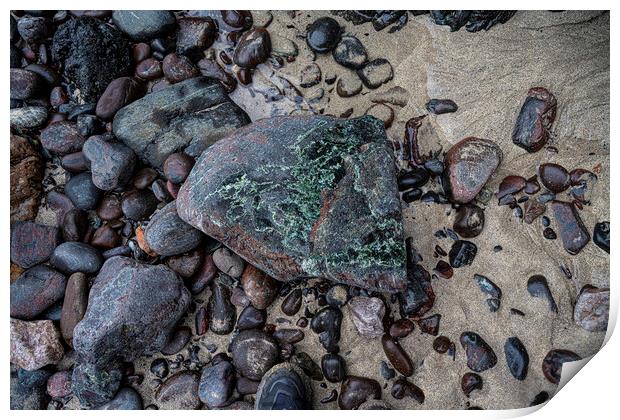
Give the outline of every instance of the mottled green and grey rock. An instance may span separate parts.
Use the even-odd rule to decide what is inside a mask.
[[[196,77],[149,94],[119,110],[113,121],[113,129],[115,136],[136,152],[141,159],[155,167],[161,169],[164,161],[172,153],[182,151],[196,158],[209,146],[238,128],[249,123],[250,119],[245,112],[229,99],[224,89],[217,81],[203,77]]]
[[[147,265],[125,257],[114,257],[107,260],[99,272],[90,291],[88,306],[84,318],[76,325],[74,332],[73,345],[81,360],[94,364],[100,368],[115,360],[132,361],[143,354],[150,354],[161,349],[166,343],[172,330],[188,308],[190,301],[190,294],[177,274],[164,265]]]
[[[296,116],[265,119],[240,129],[212,146],[203,153],[179,192],[177,206],[179,216],[188,223],[217,239],[249,262],[278,280],[286,281],[301,277],[321,277],[369,289],[393,292],[404,289],[406,282],[402,216],[396,181],[396,167],[382,122],[372,117],[345,120],[322,116]]]

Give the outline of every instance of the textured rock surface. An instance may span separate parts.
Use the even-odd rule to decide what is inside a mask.
[[[202,77],[197,77],[147,95],[118,111],[113,122],[113,129],[116,136],[137,153],[139,157],[160,169],[167,156],[175,152],[182,151],[197,158],[203,150],[235,129],[249,123],[249,119],[243,110],[230,101],[224,90],[218,82]]]
[[[10,410],[41,410],[45,409],[50,398],[46,393],[46,383],[51,374],[51,371],[40,369],[42,370],[27,371],[23,369],[19,369],[16,373],[11,372],[10,383]]]
[[[589,285],[585,285],[581,291],[575,304],[574,313],[574,318],[575,322],[587,331],[606,331],[609,319],[610,299],[610,290],[607,288],[599,288]]]
[[[11,134],[10,140],[10,202],[11,222],[18,221],[24,221],[34,219],[37,214],[41,196],[41,182],[43,178],[43,167],[41,157],[34,147],[30,144],[26,138]]]
[[[113,190],[119,187],[123,187],[131,178],[136,160],[135,152],[123,144],[117,141],[111,136],[92,136],[84,143],[83,150],[84,155],[90,163],[93,184],[98,188],[102,190]]]
[[[401,290],[405,286],[404,251],[401,210],[397,192],[394,161],[387,144],[381,121],[368,117],[350,120],[340,120],[328,117],[277,117],[272,119],[260,121],[238,131],[208,149],[201,157],[180,190],[177,201],[179,216],[187,222],[220,241],[254,265],[279,280],[285,281],[300,277],[318,276],[367,288],[391,291]],[[228,156],[239,156],[231,160]]]
[[[384,334],[382,321],[385,314],[385,307],[383,303],[380,299],[373,297],[364,297],[361,296],[352,298],[349,302],[348,306],[353,322],[359,334],[367,338],[377,338]]]
[[[31,222],[17,222],[11,226],[11,247],[10,249],[11,261],[19,265],[24,268],[29,268],[48,259],[56,246],[60,243],[61,239],[60,231],[57,227],[43,225]]]
[[[22,368],[28,370],[33,370],[38,369],[46,365],[58,363],[62,359],[64,352],[60,339],[60,335],[56,329],[52,321],[48,320],[40,321],[23,321],[15,319],[11,319],[10,324],[10,361]]]
[[[88,307],[83,320],[75,327],[73,343],[76,350],[82,358],[103,367],[113,359],[120,358],[126,361],[132,361],[142,354],[157,351],[164,346],[172,329],[187,309],[190,295],[180,279],[173,271],[163,265],[153,266],[145,265],[125,257],[113,257],[104,264],[91,288]]]
[[[70,82],[69,90],[78,101],[96,102],[111,81],[119,77],[128,75],[131,71],[130,45],[118,30],[98,19],[87,17],[82,17],[77,19],[72,19],[60,26],[54,34],[52,52],[54,59],[63,64],[63,73]]]

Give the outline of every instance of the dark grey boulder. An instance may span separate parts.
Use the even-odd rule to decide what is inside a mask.
[[[113,119],[113,130],[116,137],[134,150],[141,159],[155,167],[161,169],[164,161],[172,153],[182,151],[196,158],[209,146],[250,121],[246,113],[229,99],[223,87],[216,80],[203,77],[196,77],[149,94],[119,110]]]
[[[98,135],[90,137],[85,143],[82,150],[86,158],[90,163],[93,184],[98,188],[102,190],[113,190],[119,187],[123,187],[131,179],[136,159],[135,153],[129,148],[122,143],[117,141],[111,136]]]
[[[203,233],[186,223],[178,216],[176,206],[176,200],[168,204],[154,215],[150,221],[144,232],[146,241],[150,249],[162,256],[170,256],[184,253],[190,251],[199,245],[203,237]]]
[[[76,207],[81,210],[92,210],[96,208],[104,192],[93,183],[92,174],[89,172],[83,172],[72,177],[65,185],[65,193]]]
[[[113,12],[112,17],[114,24],[123,32],[133,40],[147,40],[169,32],[176,26],[176,19],[172,12],[164,10],[118,10]]]
[[[103,258],[97,249],[88,244],[77,242],[66,242],[56,247],[50,259],[50,264],[65,274],[72,274],[78,272],[89,274],[94,274],[99,270],[103,262]]]
[[[27,371],[23,369],[19,369],[16,373],[11,373],[10,380],[10,410],[45,410],[50,399],[46,391],[46,386],[48,378],[52,375],[52,371],[42,369],[31,371]]]
[[[164,347],[174,327],[186,311],[190,302],[190,294],[176,273],[164,265],[147,265],[125,257],[114,257],[107,260],[97,276],[91,289],[86,314],[74,329],[73,345],[81,359],[95,364],[100,367],[105,366],[111,361],[117,359],[132,361],[143,354],[152,354]]]
[[[321,116],[297,116],[265,119],[243,128],[213,145],[203,153],[181,188],[177,198],[177,210],[180,217],[188,223],[220,241],[251,264],[278,280],[287,281],[300,277],[320,277],[369,289],[393,292],[406,288],[405,257],[401,208],[397,185],[394,158],[381,121],[370,116],[347,120]]]

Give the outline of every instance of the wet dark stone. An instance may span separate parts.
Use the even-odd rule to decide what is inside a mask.
[[[220,241],[254,266],[280,281],[288,281],[303,277],[320,277],[373,290],[398,291],[405,287],[401,211],[396,188],[394,163],[381,121],[369,116],[345,120],[319,116],[292,116],[263,119],[235,132],[223,142],[218,142],[204,152],[181,188],[177,199],[179,216],[187,222]],[[320,216],[328,196],[332,196],[330,211]],[[229,160],[230,153],[240,153],[237,161]],[[353,186],[353,179],[363,180],[362,184]],[[249,246],[252,242],[261,246]]]
[[[563,363],[576,361],[581,359],[581,357],[572,351],[560,349],[549,350],[542,363],[542,371],[547,380],[554,384],[559,384],[561,377]]]
[[[99,99],[96,106],[96,115],[104,121],[108,121],[112,120],[117,111],[128,104],[138,99],[144,95],[146,91],[146,86],[138,80],[132,77],[122,77],[116,79],[109,83],[105,90]]]
[[[271,41],[268,30],[261,28],[255,28],[244,33],[239,40],[235,49],[233,57],[233,62],[239,66],[245,68],[254,68],[258,65],[266,61],[271,51]]]
[[[133,184],[136,189],[146,189],[157,179],[158,175],[157,171],[151,168],[143,168],[136,172],[133,180]]]
[[[422,190],[418,188],[414,188],[414,189],[407,191],[402,194],[402,198],[406,203],[410,203],[419,200],[423,196],[423,192]]]
[[[392,324],[389,329],[389,333],[391,337],[398,338],[403,338],[409,335],[415,329],[415,324],[410,320],[406,318],[401,318]]]
[[[160,409],[179,410],[192,410],[199,409],[202,405],[198,393],[200,378],[200,374],[195,371],[182,371],[169,377],[156,392],[155,397],[155,402]]]
[[[391,25],[396,22],[399,22],[399,24],[389,30],[389,33],[392,33],[401,28],[405,25],[408,20],[408,16],[407,11],[401,10],[382,10],[380,11],[376,11],[372,20],[373,27],[376,31],[380,31]]]
[[[45,410],[50,399],[49,395],[46,392],[46,386],[48,379],[53,373],[51,370],[43,369],[28,371],[20,369],[16,372],[12,372],[10,376],[10,410]]]
[[[461,344],[465,351],[467,356],[467,366],[472,370],[476,372],[482,372],[495,366],[497,362],[497,357],[492,348],[477,334],[473,332],[465,332],[461,334],[460,339]]]
[[[215,277],[217,273],[217,268],[214,263],[212,254],[210,254],[201,259],[201,264],[195,271],[188,282],[188,287],[192,294],[196,295],[203,291],[207,285],[209,285]],[[203,252],[198,249],[193,252]],[[179,272],[175,268],[171,266],[175,271]]]
[[[304,332],[300,330],[296,329],[288,328],[282,328],[284,329],[279,329],[273,332],[273,336],[283,347],[288,344],[294,344],[303,340],[305,336]]]
[[[459,203],[467,203],[472,201],[482,189],[501,162],[503,157],[501,149],[493,141],[472,137],[468,137],[455,144],[449,149],[444,158],[444,165],[446,169],[443,174],[442,185],[448,197],[453,201]]]
[[[538,171],[540,180],[546,188],[555,193],[559,193],[567,189],[570,185],[570,176],[568,171],[560,165],[551,163],[546,163],[539,166]]]
[[[93,274],[99,271],[103,262],[103,258],[97,249],[87,244],[78,242],[66,242],[56,247],[50,259],[50,264],[65,274],[71,274],[76,272],[80,272],[88,274]]]
[[[553,94],[543,87],[534,87],[529,90],[525,101],[522,106],[512,133],[512,141],[516,145],[531,153],[537,152],[547,143],[551,126],[555,119],[557,107],[557,101]]]
[[[73,176],[65,185],[65,193],[76,207],[81,210],[95,210],[103,194],[103,191],[95,186],[92,179],[92,174],[89,172],[84,172]]]
[[[539,189],[541,188],[536,175],[534,175],[534,176],[527,180],[524,188],[523,191],[527,194],[531,195],[536,193],[541,190]]]
[[[194,325],[195,323],[195,334],[199,336],[206,334],[208,330],[209,326],[209,320],[206,308],[202,307],[196,311]]]
[[[543,237],[549,240],[553,240],[557,239],[557,235],[555,231],[552,228],[548,227],[543,230]]]
[[[321,404],[325,404],[336,401],[338,397],[338,392],[336,389],[332,389],[332,391],[325,397],[320,400]]]
[[[162,69],[166,80],[172,84],[178,83],[191,78],[199,76],[200,72],[197,66],[192,63],[188,57],[175,53],[171,53],[166,55],[162,62]]]
[[[268,370],[277,363],[279,355],[278,343],[269,335],[264,332],[257,330],[246,330],[240,332],[233,340],[231,346],[231,351],[234,365],[241,375],[249,379],[259,381]]]
[[[73,370],[71,382],[73,394],[77,397],[82,407],[95,407],[100,406],[111,401],[116,394],[121,384],[122,374],[120,367],[117,363],[111,363],[101,368],[89,363],[79,363]]]
[[[459,240],[454,242],[449,252],[449,257],[450,265],[455,268],[471,265],[477,253],[477,247],[473,242],[463,240]]]
[[[338,354],[325,354],[321,360],[321,367],[324,377],[330,382],[336,383],[344,380],[346,376],[346,372],[345,363],[344,359]]]
[[[360,405],[368,400],[377,400],[381,398],[381,388],[379,383],[373,379],[355,376],[349,376],[342,382],[340,392],[338,399],[338,405],[340,409],[346,410],[357,409]]]
[[[62,233],[63,239],[67,242],[80,242],[85,235],[89,226],[86,212],[74,208],[67,211],[63,217],[62,226]]]
[[[178,26],[179,27],[176,38],[176,52],[184,55],[188,57],[193,61],[197,61],[203,57],[203,51],[210,47],[213,43],[217,35],[217,28],[215,22],[209,17],[185,17],[177,20]]]
[[[23,100],[28,99],[35,96],[44,86],[44,81],[37,73],[27,70],[19,68],[10,68],[10,99]]]
[[[600,222],[595,225],[593,233],[593,242],[603,250],[609,254],[610,248],[610,223],[606,221],[607,222]]]
[[[496,194],[497,199],[500,200],[504,197],[508,195],[513,195],[523,190],[526,186],[526,181],[524,177],[513,175],[509,175],[504,178],[501,182],[498,188],[498,192]]]
[[[482,389],[483,385],[483,381],[481,376],[475,373],[468,372],[463,375],[461,382],[461,388],[465,396],[469,398],[471,394],[474,390],[478,390]]]
[[[88,102],[96,102],[109,84],[118,77],[131,75],[132,67],[131,53],[129,44],[117,29],[98,19],[87,17],[72,19],[59,26],[53,37],[52,54],[54,61],[62,65],[63,74],[69,81],[69,91],[75,99]]]
[[[152,192],[148,190],[135,190],[124,195],[121,202],[121,207],[124,215],[131,220],[138,221],[149,218],[156,209],[159,202]]]
[[[197,273],[204,261],[204,250],[199,247],[189,252],[179,255],[172,256],[167,259],[166,263],[171,269],[184,278],[190,278]],[[194,283],[188,282],[189,289],[191,290],[191,285]]]
[[[394,74],[393,69],[388,60],[382,58],[378,58],[368,62],[361,68],[357,70],[357,74],[360,78],[365,86],[370,89],[376,89],[385,83],[393,79]]]
[[[396,370],[403,375],[408,377],[413,375],[413,364],[409,356],[396,340],[391,337],[387,334],[382,336],[381,342],[383,349],[389,361]]]
[[[524,380],[527,376],[529,364],[529,356],[525,347],[521,341],[516,337],[510,337],[505,341],[504,349],[507,366],[512,375],[518,380]]]
[[[304,372],[312,379],[316,381],[323,381],[324,377],[321,368],[307,353],[303,352],[299,352],[292,355],[291,361],[301,367]]]
[[[61,232],[58,228],[51,226],[47,226],[28,221],[26,222],[17,222],[11,225],[10,248],[10,258],[13,263],[17,264],[23,268],[29,268],[45,261],[49,258],[56,247],[62,240]]]
[[[22,39],[28,43],[37,43],[43,41],[53,33],[53,28],[52,21],[46,17],[38,17],[24,16],[19,19],[17,23],[17,29]]]
[[[587,244],[590,240],[590,235],[588,231],[585,227],[575,207],[572,203],[554,200],[551,204],[555,217],[555,219],[564,248],[569,254],[574,255],[578,254]]]
[[[329,306],[320,310],[312,319],[310,324],[312,331],[319,335],[319,341],[328,352],[338,352],[338,343],[340,339],[340,331],[342,319],[342,312],[337,308],[329,307]]]
[[[534,275],[529,278],[527,284],[527,290],[531,296],[546,299],[548,303],[549,309],[553,312],[558,313],[558,308],[550,290],[547,281],[545,277],[541,275]]]
[[[550,396],[549,395],[546,391],[542,391],[536,395],[530,406],[534,406],[539,405],[544,403],[548,400]]]
[[[96,247],[103,249],[110,249],[114,248],[121,243],[121,237],[116,230],[108,224],[100,227],[95,230],[90,241],[90,244]]]
[[[337,21],[329,17],[323,17],[314,21],[308,28],[306,38],[308,45],[313,51],[320,53],[325,53],[334,49],[341,39],[341,34],[342,30]]]
[[[301,307],[302,301],[302,293],[301,289],[297,288],[293,289],[283,301],[281,305],[281,309],[283,313],[289,316],[293,316],[298,312]]]
[[[573,315],[574,321],[580,326],[587,331],[606,331],[608,326],[610,302],[610,293],[609,288],[598,288],[588,284],[583,287],[580,292],[575,303]]]
[[[136,75],[142,79],[147,80],[153,80],[158,79],[163,76],[163,72],[162,68],[161,61],[154,58],[147,58],[139,63],[136,67]]]
[[[221,10],[220,12],[222,19],[226,24],[232,28],[237,29],[248,29],[252,27],[253,23],[253,18],[251,12],[246,10]]]
[[[162,348],[167,343],[172,331],[189,306],[190,295],[179,277],[165,265],[147,265],[125,257],[114,257],[107,260],[97,275],[90,292],[88,308],[84,318],[75,328],[73,341],[75,349],[81,359],[104,367],[112,360],[132,361],[144,354],[152,354]]]
[[[191,338],[192,334],[191,329],[185,326],[180,326],[174,330],[170,339],[161,350],[161,353],[165,355],[171,355],[175,354],[179,352],[184,348]]]
[[[26,320],[33,319],[50,307],[64,296],[67,281],[65,276],[58,272],[43,265],[39,265],[23,272],[10,286],[10,317]]]
[[[462,237],[465,238],[472,238],[477,236],[483,231],[485,219],[484,212],[479,206],[471,204],[460,206],[457,211],[453,226],[454,231]]]
[[[150,249],[160,255],[165,256],[177,255],[190,251],[198,246],[201,242],[204,235],[198,230],[189,225],[180,219],[177,214],[176,202],[171,202],[154,214],[149,223],[144,231],[144,237]]]
[[[487,303],[491,311],[491,312],[495,312],[499,309],[501,301],[502,293],[500,288],[488,278],[479,274],[474,274],[474,280],[479,284],[480,290],[488,296]]]
[[[133,40],[146,40],[154,38],[161,35],[164,35],[172,31],[176,25],[176,19],[172,12],[164,10],[117,10],[112,13],[112,19],[117,28],[123,32]]]
[[[150,371],[156,376],[161,379],[165,378],[169,372],[169,368],[167,360],[163,358],[158,358],[153,360],[150,366]]]
[[[56,70],[46,65],[33,63],[26,66],[24,69],[31,71],[39,75],[42,80],[46,83],[48,87],[53,87],[59,85],[61,80],[60,76]]]
[[[261,310],[257,309],[251,305],[249,305],[243,309],[238,318],[237,323],[237,329],[241,331],[244,330],[254,329],[258,329],[262,328],[265,324],[267,319],[267,314],[265,310]]]
[[[230,333],[234,328],[236,317],[236,308],[231,302],[231,293],[230,289],[218,280],[217,280],[212,283],[212,293],[209,299],[208,308],[209,306],[209,313],[211,317],[210,322],[210,328],[213,333],[220,335],[225,335]]]
[[[66,343],[70,346],[72,346],[74,328],[83,318],[87,308],[89,289],[87,277],[82,273],[74,273],[69,277],[64,294],[64,301],[62,305],[60,321],[60,331]]]
[[[138,156],[159,170],[167,157],[174,152],[182,151],[196,158],[209,146],[237,128],[249,123],[249,117],[229,99],[223,87],[215,80],[203,77],[195,77],[151,93],[121,109],[114,117],[113,130],[116,137],[134,150]]]
[[[213,78],[219,81],[226,93],[230,93],[235,90],[237,83],[237,79],[228,72],[224,70],[220,64],[214,59],[205,58],[197,62],[202,75],[208,77]]]
[[[84,144],[83,151],[85,158],[89,161],[92,175],[92,182],[98,189],[109,191],[125,186],[131,179],[136,161],[136,156],[132,149],[117,141],[111,135],[91,136]]]
[[[141,397],[139,393],[130,387],[122,387],[117,393],[113,399],[109,402],[93,409],[97,410],[143,410],[143,402]]]
[[[408,397],[413,399],[420,404],[424,404],[425,397],[424,393],[419,387],[403,378],[400,378],[394,382],[391,392],[392,397],[399,400]]]
[[[81,151],[85,141],[85,138],[78,132],[77,124],[67,121],[61,121],[49,124],[46,128],[41,131],[41,145],[49,151],[61,154],[66,154]]]
[[[359,69],[365,64],[368,59],[368,55],[366,49],[356,36],[348,35],[344,35],[338,44],[332,52],[334,60],[339,64],[346,67],[354,69]]]
[[[421,317],[432,308],[435,300],[435,295],[432,288],[430,274],[420,265],[414,262],[416,260],[414,255],[415,251],[412,247],[411,240],[406,240],[407,256],[407,290],[398,295],[401,317]]]
[[[235,388],[239,394],[244,395],[249,395],[256,394],[260,383],[259,381],[253,381],[243,377],[238,377],[236,383]]]
[[[486,10],[456,10],[452,11],[436,10],[430,10],[431,15],[436,25],[445,25],[449,26],[451,32],[457,31],[464,26],[468,32],[477,32],[481,30],[487,31],[499,23],[505,24],[517,11],[504,10],[500,11]]]
[[[405,172],[398,177],[398,186],[400,191],[407,190],[413,188],[421,187],[427,183],[430,177],[429,173],[423,168],[416,167],[410,171]]]
[[[441,354],[443,354],[449,351],[450,349],[454,344],[448,337],[444,336],[438,336],[433,342],[433,349],[437,352]]]
[[[439,313],[426,318],[420,319],[418,322],[421,332],[435,336],[438,334],[441,317]]]
[[[205,367],[202,371],[199,384],[198,393],[200,400],[210,408],[221,407],[227,405],[234,389],[235,385],[235,372],[234,367],[229,361],[221,361],[210,366]]]
[[[278,282],[268,275],[250,264],[247,264],[241,276],[240,282],[243,289],[253,306],[259,309],[265,309],[271,305],[271,304],[277,296],[278,288]]]
[[[457,112],[458,108],[457,104],[453,101],[449,99],[430,99],[426,104],[426,108],[430,113],[434,114],[439,115],[447,113],[452,113]]]

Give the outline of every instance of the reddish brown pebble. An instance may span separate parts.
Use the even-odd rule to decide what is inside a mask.
[[[561,377],[563,363],[576,361],[581,359],[581,357],[572,351],[561,349],[555,349],[548,352],[542,363],[542,371],[547,380],[554,384],[559,384]]]
[[[94,233],[90,243],[94,246],[99,248],[106,249],[110,249],[116,247],[120,243],[121,239],[120,235],[113,229],[108,225],[104,225],[97,229]]]
[[[551,204],[562,242],[565,249],[569,254],[574,255],[578,254],[587,244],[590,240],[590,235],[588,231],[585,227],[577,211],[572,203],[560,201],[553,201]]]
[[[154,80],[160,78],[163,74],[161,62],[153,58],[148,58],[140,62],[136,67],[136,75],[141,78],[147,80]]]
[[[413,374],[413,365],[408,355],[398,342],[397,342],[387,334],[383,335],[381,340],[384,351],[388,359],[397,371],[408,377]]]
[[[421,319],[417,322],[422,332],[428,334],[435,336],[438,334],[441,317],[440,313]]]
[[[557,106],[557,101],[553,94],[543,87],[534,87],[529,90],[525,101],[522,106],[512,133],[512,139],[513,143],[531,153],[537,152],[547,143],[551,126],[555,119]]]
[[[566,169],[560,165],[551,163],[546,163],[539,166],[539,176],[542,183],[546,188],[555,193],[559,193],[567,189],[570,185],[570,175]]]
[[[194,158],[182,152],[172,154],[164,161],[163,168],[164,174],[168,180],[175,184],[179,184],[183,183],[189,174],[195,163]]]
[[[196,335],[204,335],[208,330],[209,325],[208,322],[207,310],[203,306],[196,312],[195,319],[195,323]]]
[[[443,354],[447,352],[450,348],[453,343],[452,342],[448,337],[444,336],[438,336],[433,342],[433,349],[437,352],[441,354]]]
[[[389,333],[391,337],[398,338],[403,338],[409,335],[415,328],[415,324],[410,320],[406,318],[401,318],[392,324],[389,329]]]
[[[499,199],[508,194],[514,194],[519,192],[524,189],[526,185],[526,181],[522,176],[511,175],[504,178],[501,182],[498,189],[496,196]]]
[[[425,397],[424,393],[419,387],[403,378],[400,378],[394,382],[391,392],[392,397],[399,400],[404,398],[409,397],[421,404],[424,403]]]
[[[217,273],[217,269],[213,261],[213,256],[214,255],[210,254],[205,257],[201,266],[198,271],[191,279],[188,286],[192,294],[197,294],[203,291],[207,285],[209,285],[215,277]]]
[[[453,275],[453,269],[450,264],[443,260],[439,260],[434,270],[435,273],[439,276],[446,279],[450,279]]]

